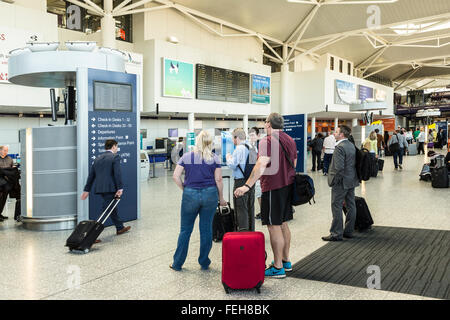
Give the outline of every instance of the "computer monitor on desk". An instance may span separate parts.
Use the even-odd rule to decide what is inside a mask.
[[[155,141],[155,150],[162,150],[160,149],[166,150],[167,148],[167,146],[166,139],[162,138],[156,138]]]

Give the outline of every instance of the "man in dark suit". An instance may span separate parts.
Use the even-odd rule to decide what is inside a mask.
[[[120,157],[117,153],[118,149],[118,142],[114,140],[106,140],[105,145],[105,152],[96,158],[92,166],[83,192],[81,198],[83,200],[87,199],[87,198],[95,180],[94,192],[101,195],[103,199],[103,210],[105,210],[109,204],[114,198],[116,196],[120,197],[123,192],[123,186],[120,168]],[[117,235],[123,234],[132,228],[129,226],[125,227],[119,217],[117,208],[116,207],[110,216],[117,230]]]
[[[351,134],[351,130],[348,126],[342,125],[337,128],[335,134],[336,142],[336,146],[330,166],[328,178],[328,184],[332,189],[331,194],[332,196],[331,203],[333,218],[329,236],[321,238],[325,241],[341,241],[345,238],[353,238],[352,234],[354,230],[356,216],[355,193],[355,189],[359,184],[355,165],[356,159],[356,150],[354,144],[349,141]],[[343,204],[344,200],[348,210],[345,223],[345,230],[343,226]]]

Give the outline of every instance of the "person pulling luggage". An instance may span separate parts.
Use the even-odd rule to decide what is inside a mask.
[[[115,197],[121,197],[123,193],[123,186],[120,167],[120,157],[117,153],[118,149],[118,142],[114,140],[105,140],[105,152],[98,156],[91,167],[89,175],[83,192],[81,196],[81,200],[86,200],[90,193],[95,180],[95,185],[94,192],[103,198],[103,209],[104,211]],[[130,226],[124,226],[122,221],[119,216],[118,210],[116,207],[110,216],[116,228],[116,234],[120,235],[131,230]],[[100,240],[96,240],[96,243],[101,242]]]

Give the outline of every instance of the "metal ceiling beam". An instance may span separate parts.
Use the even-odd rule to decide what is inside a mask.
[[[386,29],[400,25],[411,23],[415,23],[426,22],[432,20],[437,20],[450,19],[450,12],[439,15],[431,16],[415,19],[408,20],[379,26],[379,30]],[[366,32],[374,31],[370,28],[363,28],[365,29],[360,29],[343,32],[316,37],[303,39],[298,43],[303,43],[319,41],[329,39],[327,38],[332,38],[338,35],[344,34],[352,36],[353,35],[362,35]]]
[[[303,27],[304,23],[311,14],[316,10],[317,6],[317,5],[316,1],[315,3],[309,3],[312,4],[316,4],[316,6],[313,8],[311,10],[306,16],[300,23],[294,31],[288,38],[289,39],[285,40],[285,43],[290,43],[294,37],[300,30]]]
[[[430,60],[438,60],[443,59],[450,58],[450,55],[442,55],[444,56],[427,57],[414,59],[410,59],[401,61],[395,61],[393,62],[376,64],[372,65],[372,68],[374,68],[386,66],[392,64],[410,64],[418,62],[422,62]]]
[[[280,64],[284,62],[283,61],[277,58],[265,53],[263,53],[263,57],[264,56],[275,62],[280,63]]]
[[[361,68],[359,67],[363,66],[374,57],[374,56],[383,51],[384,53],[383,49],[381,49],[373,53],[368,57],[362,61],[362,62],[355,66],[355,68]]]
[[[193,9],[180,5],[170,1],[164,0],[152,0],[158,3],[167,5],[172,8],[176,9],[180,11],[184,10],[192,15],[209,21],[226,26],[227,27],[241,32],[251,34],[256,36],[257,32],[234,24],[229,22],[209,15]],[[283,44],[282,41],[266,35],[260,34],[263,38],[269,41],[279,44]]]
[[[306,19],[300,24],[299,28],[297,28],[300,32],[293,46],[296,47],[306,31],[320,7],[320,5],[316,5],[313,10],[309,13]],[[286,58],[287,62],[295,50],[295,48],[291,49]]]
[[[437,81],[438,80],[434,79],[429,82],[421,86],[416,88],[416,90],[419,89],[425,88],[427,86],[432,83]]]
[[[270,51],[272,51],[279,60],[283,62],[284,61],[282,57],[272,48],[262,36],[263,35],[257,34],[257,37],[267,46]]]
[[[117,13],[119,11],[130,2],[133,0],[123,0],[118,6],[114,8],[113,13]]]
[[[169,6],[165,5],[161,5],[159,6],[148,8],[139,9],[126,11],[124,12],[120,12],[113,14],[114,17],[117,16],[127,15],[141,13],[149,12],[164,9],[170,8]]]
[[[102,12],[106,11],[104,9],[100,7],[96,4],[90,0],[84,0],[84,2],[85,2],[92,7],[97,10],[99,11],[97,12]]]
[[[304,52],[290,60],[288,60],[288,64],[289,63],[298,58],[313,53],[318,50],[322,49],[332,44],[342,40],[346,38],[348,36],[340,36],[320,44]]]
[[[367,66],[362,67],[363,70],[364,68],[364,72],[372,66],[381,55],[383,55],[385,51],[390,47],[387,46],[383,48],[378,52]]]
[[[364,76],[364,73],[363,75],[363,79],[365,79],[371,76],[381,72],[394,66],[396,65],[394,64],[378,69],[375,71],[369,74]]]
[[[129,5],[118,10],[114,10],[114,12],[113,13],[117,14],[115,15],[120,15],[120,13],[123,13],[127,11],[131,10],[140,6],[142,6],[153,1],[154,0],[142,0],[137,2]]]
[[[410,79],[417,71],[421,69],[421,67],[418,68],[410,70],[412,71],[409,76],[405,79],[398,85],[394,89],[394,91],[399,89],[403,87],[401,86]]]
[[[66,0],[66,1],[74,4],[87,10],[96,15],[104,17],[104,13],[103,11],[99,11],[91,6],[86,4],[86,3],[76,0]]]

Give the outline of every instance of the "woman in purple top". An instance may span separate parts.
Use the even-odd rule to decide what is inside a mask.
[[[183,191],[181,210],[181,224],[176,251],[173,258],[173,262],[170,266],[173,270],[180,271],[186,259],[188,251],[190,237],[198,214],[200,217],[199,225],[200,235],[200,254],[198,261],[203,270],[207,270],[211,262],[208,256],[212,246],[212,223],[219,199],[221,205],[226,206],[227,204],[223,197],[223,187],[220,158],[212,153],[212,147],[213,139],[206,131],[202,131],[196,138],[196,144],[193,152],[186,153],[179,161],[173,174],[173,178],[178,187]],[[185,172],[185,181],[183,182],[181,178],[183,171]]]

